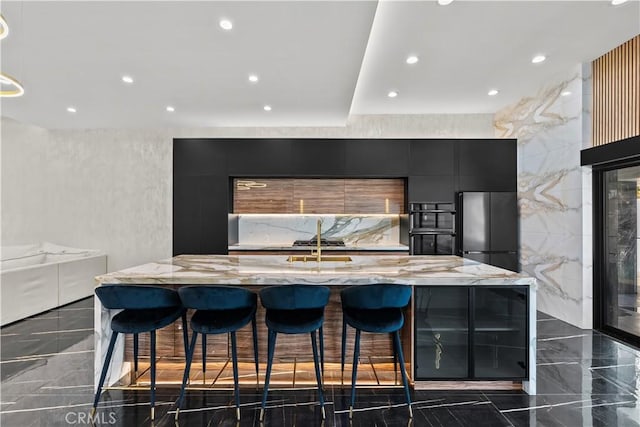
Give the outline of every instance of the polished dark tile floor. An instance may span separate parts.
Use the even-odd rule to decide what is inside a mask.
[[[413,392],[414,419],[409,419],[401,390],[359,389],[357,410],[351,423],[348,416],[349,390],[327,387],[327,419],[322,425],[315,390],[272,390],[264,426],[471,426],[475,427],[514,426],[640,426],[640,352],[597,332],[579,329],[543,314],[538,315],[538,395],[532,396],[519,392]],[[68,306],[45,313],[1,329],[0,368],[0,426],[12,427],[87,425],[93,390],[93,299],[87,299]],[[181,417],[179,426],[236,426],[232,395],[229,391],[190,391]],[[149,426],[148,391],[110,390],[103,394],[95,425],[130,426]],[[155,426],[174,426],[176,389],[159,389]],[[242,390],[242,426],[258,425],[260,393],[253,390]]]

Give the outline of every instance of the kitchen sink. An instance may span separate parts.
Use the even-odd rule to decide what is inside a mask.
[[[318,262],[318,257],[313,255],[292,255],[287,258],[287,262]],[[320,256],[320,262],[350,262],[352,261],[351,257],[347,256],[336,256],[331,255],[327,256]]]

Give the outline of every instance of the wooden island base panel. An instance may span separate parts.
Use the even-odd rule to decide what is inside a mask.
[[[407,284],[416,287],[476,287],[507,288],[515,286],[528,289],[528,307],[535,307],[535,279],[523,275],[455,256],[405,256],[401,255],[353,256],[353,262],[323,262],[289,263],[283,255],[183,255],[96,277],[98,284],[130,284],[164,286],[174,289],[187,285],[221,285],[242,286],[258,293],[262,287],[297,283],[323,285],[331,288],[330,301],[325,310],[324,337],[325,363],[323,379],[326,385],[350,387],[355,330],[348,328],[346,362],[343,378],[340,369],[342,322],[340,291],[348,286],[382,283]],[[418,389],[465,389],[504,390],[522,389],[535,395],[535,309],[529,309],[528,334],[529,344],[528,377],[518,380],[469,381],[444,379],[435,381],[416,378],[415,297],[405,311],[405,325],[401,333],[407,372],[412,386]],[[271,385],[282,388],[315,387],[310,336],[278,334]],[[391,338],[383,334],[362,333],[357,384],[363,387],[401,387],[400,372],[394,372]],[[199,336],[191,368],[189,389],[232,388],[233,382],[230,346],[226,335],[208,335],[207,340],[207,371],[202,370],[202,348]],[[106,384],[113,387],[143,387],[149,385],[149,334],[139,334],[139,368],[137,374],[133,372],[132,338],[118,339]],[[179,321],[157,332],[157,385],[180,387],[185,357],[183,343],[182,325]],[[256,380],[250,326],[237,331],[240,387],[262,387],[266,367],[267,335],[262,306],[258,303],[259,376]],[[103,308],[96,297],[96,355],[95,362],[96,378],[100,373],[110,335],[110,320],[113,314]]]

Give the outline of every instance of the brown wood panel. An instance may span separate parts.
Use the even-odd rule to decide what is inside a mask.
[[[295,179],[293,187],[293,197],[294,203],[299,209],[294,213],[319,214],[345,213],[345,179]],[[300,212],[301,200],[303,201],[303,212]]]
[[[635,136],[640,135],[640,34],[592,62],[592,142],[594,146],[601,145]]]
[[[294,180],[285,178],[281,179],[243,178],[238,178],[233,180],[233,211],[236,213],[293,213],[295,208],[293,198],[293,192]],[[242,185],[246,182],[252,182],[260,185],[265,184],[265,187],[260,187],[250,183],[246,185]]]
[[[291,178],[235,178],[233,185],[233,213],[295,213],[318,214],[358,214],[405,213],[405,179],[313,179]]]
[[[405,183],[403,179],[345,179],[345,213],[405,213]]]

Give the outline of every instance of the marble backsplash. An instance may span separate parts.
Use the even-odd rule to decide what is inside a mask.
[[[318,218],[322,221],[322,238],[331,239],[342,239],[347,246],[370,245],[398,245],[400,235],[400,216],[395,214],[342,215],[337,214],[238,214],[233,216],[237,224],[237,244],[244,245],[290,245],[296,240],[308,240],[316,236]]]

